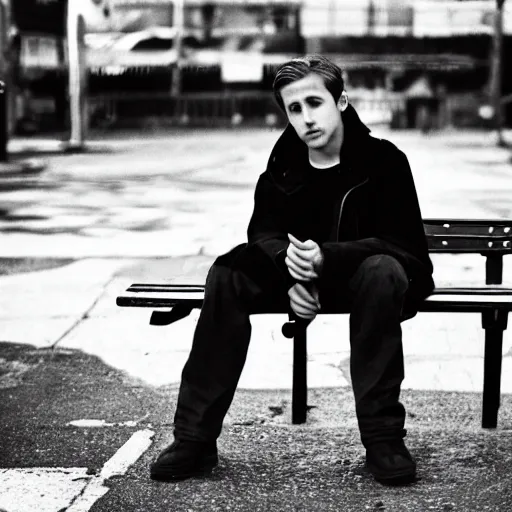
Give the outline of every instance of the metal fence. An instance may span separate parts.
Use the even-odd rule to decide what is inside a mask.
[[[105,94],[89,97],[89,117],[91,127],[102,127],[140,124],[150,122],[177,125],[223,126],[254,125],[281,126],[287,123],[285,115],[279,108],[271,91],[224,91],[183,94],[175,98],[168,93],[141,93]],[[390,124],[395,113],[404,111],[406,100],[401,94],[389,93],[381,98],[351,96],[350,100],[365,122]]]
[[[261,126],[285,126],[287,122],[286,116],[279,108],[272,93],[268,91],[233,91],[184,94],[174,97],[167,93],[135,93],[100,95],[89,98],[89,125],[93,128],[157,126],[191,126],[214,127]],[[404,94],[387,92],[380,97],[350,95],[350,101],[357,111],[363,122],[372,125],[385,125],[395,129],[412,128],[442,129],[447,126],[482,126],[479,109],[485,102],[485,97],[479,93],[469,93],[449,94],[442,98],[407,98]]]
[[[283,124],[285,120],[275,101],[272,93],[261,91],[234,91],[230,92],[216,92],[185,94],[175,97],[167,93],[139,93],[107,94],[89,97],[89,117],[91,127],[100,127],[126,125],[131,125],[152,120],[156,122],[180,125],[190,125],[213,126],[225,125],[235,126],[244,123],[275,125]]]

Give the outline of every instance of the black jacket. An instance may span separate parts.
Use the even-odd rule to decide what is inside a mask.
[[[406,302],[409,311],[416,312],[418,303],[432,292],[434,285],[432,278],[433,267],[429,256],[417,194],[407,157],[390,142],[372,137],[369,130],[360,120],[355,110],[350,106],[341,114],[344,125],[344,140],[340,155],[342,170],[349,180],[349,191],[339,199],[339,212],[336,226],[332,226],[332,237],[321,245],[324,256],[323,274],[334,280],[338,274],[352,275],[365,258],[377,254],[387,254],[396,257],[402,264],[410,280],[410,284]],[[254,210],[248,228],[248,244],[262,250],[289,279],[284,260],[289,241],[286,233],[291,233],[301,239],[301,226],[294,221],[300,218],[307,206],[300,200],[302,187],[307,186],[307,177],[309,163],[307,146],[300,140],[292,126],[288,125],[272,150],[266,171],[259,177],[255,192]]]

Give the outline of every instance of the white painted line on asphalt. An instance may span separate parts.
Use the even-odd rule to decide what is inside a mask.
[[[67,425],[72,426],[87,428],[99,428],[116,426],[127,427],[136,427],[139,423],[147,418],[150,414],[147,414],[135,420],[130,420],[122,422],[116,423],[109,423],[104,420],[92,419],[83,419],[70,421]]]
[[[88,428],[93,428],[110,426],[114,425],[112,423],[108,423],[104,420],[90,419],[82,419],[80,420],[75,420],[71,421],[66,425],[72,426]]]
[[[98,499],[108,492],[109,488],[103,485],[105,480],[114,476],[119,476],[125,474],[129,467],[138,460],[141,455],[149,448],[154,432],[150,430],[146,429],[134,433],[131,437],[106,463],[98,476],[92,478],[79,497],[65,510],[68,512],[87,512]]]
[[[9,512],[57,512],[65,509],[72,501],[78,495],[85,489],[92,477],[87,474],[87,468],[10,468],[8,469],[0,469],[0,509],[4,509]]]
[[[113,457],[106,462],[100,474],[100,478],[106,479],[124,474],[133,463],[149,448],[154,432],[150,430],[146,429],[134,433],[130,439],[116,452]]]
[[[18,468],[0,469],[0,512],[3,508],[8,512],[58,512],[62,511],[71,512],[88,512],[95,502],[109,491],[109,487],[103,485],[108,478],[125,474],[129,467],[136,462],[143,453],[149,448],[154,432],[147,429],[135,432],[125,444],[106,462],[99,475],[93,476],[87,474],[87,468]]]

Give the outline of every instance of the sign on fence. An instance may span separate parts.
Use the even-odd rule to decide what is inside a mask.
[[[221,78],[224,83],[245,82],[261,82],[263,78],[263,54],[255,52],[223,52],[221,56]]]

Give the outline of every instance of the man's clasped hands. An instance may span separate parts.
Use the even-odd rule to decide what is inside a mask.
[[[291,276],[298,281],[288,292],[291,307],[294,313],[299,317],[310,320],[314,319],[320,310],[319,293],[315,280],[318,279],[322,271],[324,256],[318,244],[310,239],[304,242],[299,240],[289,233],[288,236],[290,243],[287,249],[285,261]]]

